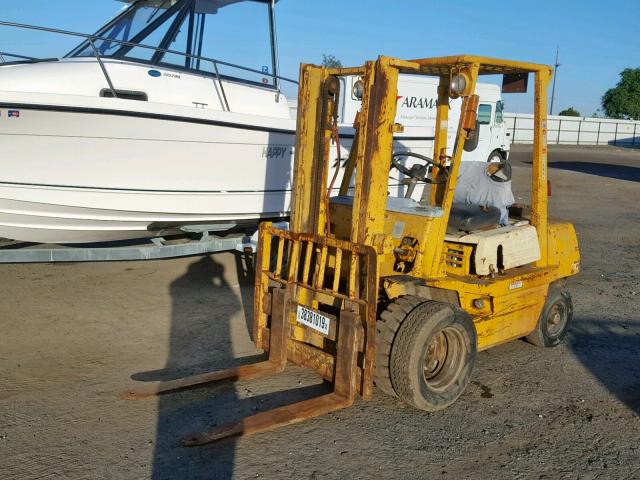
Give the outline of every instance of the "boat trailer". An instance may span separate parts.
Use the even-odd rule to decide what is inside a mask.
[[[257,244],[257,233],[252,236],[250,232],[233,233],[223,236],[219,234],[220,226],[194,225],[188,225],[180,228],[188,237],[173,238],[155,237],[135,243],[127,242],[114,242],[106,244],[92,244],[84,247],[36,244],[12,242],[0,247],[0,264],[17,263],[97,262],[154,260],[202,255],[226,251],[255,252]]]

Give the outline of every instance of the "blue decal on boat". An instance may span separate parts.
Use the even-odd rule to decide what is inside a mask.
[[[148,71],[149,76],[154,77],[156,78],[161,76],[162,75],[160,71],[151,69],[153,70],[151,70]]]
[[[8,113],[8,117],[11,118],[19,118],[20,116],[20,111],[18,110],[9,110]]]

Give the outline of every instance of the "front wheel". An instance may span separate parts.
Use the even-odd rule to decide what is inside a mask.
[[[547,298],[535,330],[525,338],[527,341],[535,345],[542,347],[554,347],[560,344],[567,334],[573,315],[573,306],[571,297],[568,291],[558,287],[551,285],[548,293]]]
[[[448,304],[411,297],[405,297],[395,301],[403,308],[389,309],[395,314],[405,311],[402,319],[398,318],[397,327],[388,330],[395,330],[395,334],[390,346],[390,353],[385,359],[388,363],[384,365],[377,365],[377,371],[388,368],[387,387],[392,387],[394,393],[405,402],[421,410],[430,411],[441,410],[456,401],[468,384],[475,360],[477,349],[477,338],[474,323],[465,313]],[[389,340],[388,334],[384,340]],[[386,390],[382,384],[381,389]]]

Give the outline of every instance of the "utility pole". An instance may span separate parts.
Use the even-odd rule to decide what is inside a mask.
[[[558,68],[560,66],[559,61],[559,47],[557,47],[556,54],[556,58],[554,68],[554,69],[552,92],[550,110],[550,115],[554,114],[553,113],[554,102],[555,94],[556,83]]]

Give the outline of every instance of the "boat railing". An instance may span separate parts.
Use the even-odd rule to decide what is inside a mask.
[[[255,69],[208,57],[200,56],[174,50],[161,48],[102,36],[51,28],[5,21],[0,21],[0,26],[45,32],[74,37],[83,38],[89,43],[113,98],[118,98],[118,91],[109,73],[105,59],[112,58],[101,54],[95,44],[96,41],[104,41],[126,46],[151,50],[158,53],[182,56],[200,62],[210,63],[213,68],[213,75],[216,80],[218,96],[225,111],[231,111],[222,79],[227,77],[220,74],[220,66],[238,69],[243,71],[268,77],[273,79],[273,86],[276,91],[276,98],[279,98],[281,90],[281,81],[287,82],[297,85],[297,81],[289,78]],[[16,58],[20,61],[31,62],[36,62],[42,59],[4,52],[0,52],[0,65],[15,62],[7,62],[6,57]],[[195,70],[199,73],[204,73],[200,70]]]
[[[10,52],[0,51],[0,64],[9,63],[9,61],[5,59],[8,57],[17,59],[19,61],[38,61],[39,59],[35,57],[31,57],[12,53]]]

